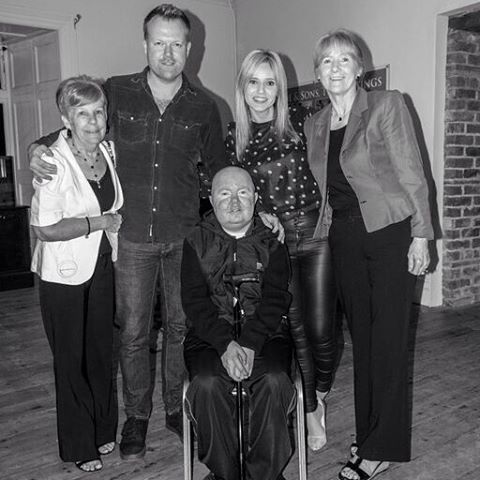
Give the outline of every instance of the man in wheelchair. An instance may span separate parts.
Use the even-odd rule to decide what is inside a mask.
[[[289,377],[292,349],[286,316],[290,302],[288,290],[289,272],[289,261],[286,249],[254,213],[257,196],[252,180],[246,171],[237,167],[227,167],[217,172],[212,183],[211,201],[213,209],[185,240],[182,265],[182,298],[188,329],[184,344],[185,361],[191,380],[185,399],[197,438],[199,459],[212,471],[207,478],[219,480],[277,480],[283,478],[282,473],[292,453],[287,418],[295,403],[295,390]],[[243,420],[247,420],[248,426],[243,432]],[[238,409],[245,411],[239,416]]]

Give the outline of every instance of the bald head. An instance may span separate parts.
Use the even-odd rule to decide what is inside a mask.
[[[212,183],[212,194],[210,198],[216,217],[223,229],[229,234],[238,238],[244,235],[250,226],[253,217],[255,204],[258,196],[255,192],[255,188],[252,180],[247,171],[241,168],[231,166],[220,170],[214,177]]]

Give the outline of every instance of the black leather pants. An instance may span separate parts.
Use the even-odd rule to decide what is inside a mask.
[[[290,255],[292,274],[290,289],[293,298],[289,313],[291,332],[301,373],[305,391],[306,411],[311,412],[317,408],[316,390],[327,393],[331,388],[336,359],[335,316],[336,294],[330,250],[327,240],[312,239],[318,216],[318,211],[314,210],[301,215],[297,214],[289,216],[284,214],[280,218],[285,229],[286,241]]]

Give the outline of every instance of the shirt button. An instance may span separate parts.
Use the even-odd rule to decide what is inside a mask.
[[[158,139],[156,142],[156,144],[159,144],[160,143]]]
[[[151,211],[156,212],[156,208],[155,207],[151,209],[153,210]]]
[[[154,190],[157,190],[158,189],[157,186],[154,186]]]
[[[162,122],[162,118],[158,118],[160,119],[157,121]]]
[[[155,162],[154,167],[158,167],[158,164],[156,163]]]

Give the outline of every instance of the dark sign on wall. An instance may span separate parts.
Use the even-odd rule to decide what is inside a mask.
[[[290,106],[300,105],[304,109],[310,113],[314,113],[324,107],[329,101],[327,94],[320,82],[316,82],[288,88],[288,97]],[[368,91],[373,90],[386,90],[389,86],[389,64],[366,72],[361,85]]]

